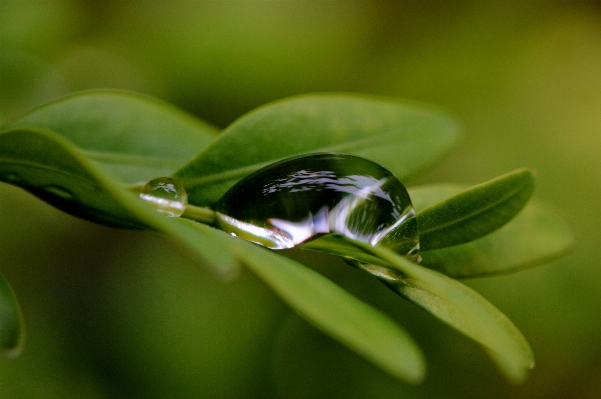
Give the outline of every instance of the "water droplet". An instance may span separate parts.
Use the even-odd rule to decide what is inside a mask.
[[[272,249],[290,248],[321,235],[334,233],[374,245],[383,245],[402,255],[415,256],[419,250],[419,240],[415,213],[406,189],[393,174],[376,163],[354,156],[338,154],[315,154],[286,159],[257,171],[236,184],[219,200],[215,207],[218,226],[223,230]]]
[[[145,185],[140,193],[140,198],[155,207],[157,211],[171,217],[179,217],[185,212],[188,201],[187,193],[183,185],[179,182],[170,178],[164,177],[160,177],[150,181]]]

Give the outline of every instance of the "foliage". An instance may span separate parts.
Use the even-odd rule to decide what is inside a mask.
[[[241,264],[249,268],[304,318],[397,378],[416,383],[425,377],[425,361],[416,343],[395,320],[338,287],[335,283],[300,263],[192,220],[165,218],[137,197],[134,188],[159,175],[171,176],[185,184],[194,207],[210,206],[234,183],[264,165],[292,155],[313,152],[334,151],[366,157],[386,167],[404,181],[424,170],[452,147],[458,136],[456,124],[440,110],[421,104],[382,98],[345,94],[306,95],[275,102],[244,115],[221,133],[165,103],[130,93],[97,90],[73,95],[46,105],[3,127],[0,133],[0,179],[24,189],[65,212],[109,226],[160,231],[185,244],[192,256],[202,260],[219,278],[234,278]],[[545,206],[534,202],[521,211],[531,196],[534,185],[533,171],[521,169],[468,189],[445,185],[412,188],[423,251],[421,266],[384,250],[328,235],[303,245],[304,249],[334,254],[373,274],[405,298],[484,346],[509,381],[522,382],[533,365],[533,354],[521,333],[498,309],[453,277],[470,277],[514,271],[559,256],[572,247],[574,238],[564,222]],[[16,302],[5,288],[0,297],[0,341],[5,349],[16,348],[21,324],[3,320],[19,320]]]

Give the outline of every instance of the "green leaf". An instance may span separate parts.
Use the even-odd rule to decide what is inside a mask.
[[[569,225],[555,208],[535,200],[529,202],[523,210],[509,223],[493,233],[472,242],[441,249],[421,252],[422,260],[420,265],[437,270],[452,277],[460,278],[509,273],[553,260],[571,251],[575,246],[575,237]],[[462,191],[465,187],[457,185],[446,184],[410,188],[409,192],[416,210],[420,210],[430,206]]]
[[[377,277],[394,291],[462,333],[485,347],[492,359],[509,380],[516,383],[522,382],[527,376],[529,370],[534,367],[534,359],[532,351],[525,338],[505,315],[472,289],[445,275],[413,263],[389,250],[379,247],[372,247],[368,244],[352,241],[353,244],[374,255],[387,261],[393,269],[361,263],[359,266]]]
[[[258,169],[283,158],[303,153],[322,152],[337,152],[362,156],[382,165],[404,180],[421,171],[435,161],[454,144],[458,136],[455,123],[443,113],[427,106],[381,98],[343,94],[323,94],[294,97],[263,106],[243,116],[231,125],[193,160],[174,175],[185,184],[191,203],[198,205],[209,205],[217,201],[229,187],[245,176]]]
[[[527,205],[521,213],[512,221],[494,233],[477,240],[465,244],[421,253],[422,258],[421,265],[441,272],[452,277],[461,278],[508,273],[550,261],[570,252],[575,246],[575,239],[572,231],[563,218],[559,216],[557,211],[550,207],[537,201],[533,201]]]
[[[136,195],[106,176],[95,163],[91,162],[67,140],[53,132],[33,129],[17,128],[0,133],[0,180],[23,188],[54,206],[68,213],[96,222],[112,226],[148,228],[174,236],[198,257],[207,261],[218,275],[226,277],[231,275],[238,269],[238,265],[227,249],[227,244],[221,240],[211,239],[201,225],[192,221],[168,218],[158,213]]]
[[[86,162],[81,154],[66,140],[52,132],[31,129],[17,128],[0,133],[0,180],[23,188],[54,206],[66,212],[85,219],[111,226],[126,227],[142,227],[143,223],[112,198],[110,191],[104,189],[99,181],[95,178],[91,169],[86,167]]]
[[[19,356],[23,340],[23,321],[20,309],[16,298],[10,286],[0,272],[0,350],[5,355],[9,357]]]
[[[534,173],[528,169],[519,169],[515,171],[478,185],[418,212],[416,216],[418,224],[420,239],[420,248],[424,251],[452,246],[475,240],[501,227],[513,218],[525,205],[529,199],[534,189]]]
[[[95,161],[100,168],[122,182],[131,184],[145,182],[153,178],[170,175],[188,161],[213,140],[217,132],[214,128],[198,120],[166,103],[138,94],[108,90],[84,92],[75,94],[44,105],[34,110],[24,117],[7,125],[4,129],[23,127],[39,128],[53,131],[63,136],[75,145],[80,152],[90,160]]]
[[[422,354],[417,345],[404,329],[384,314],[366,304],[344,290],[322,275],[293,260],[280,256],[273,252],[245,242],[239,241],[233,250],[244,264],[276,292],[288,304],[317,328],[341,342],[393,376],[411,383],[418,383],[423,380],[425,373],[425,362]]]

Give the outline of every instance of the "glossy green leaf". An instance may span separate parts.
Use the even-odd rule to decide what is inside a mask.
[[[379,247],[371,247],[368,243],[352,242],[357,246],[388,262],[391,268],[365,264],[359,266],[376,276],[391,289],[483,346],[500,369],[510,381],[517,383],[522,382],[527,376],[529,370],[534,367],[534,359],[532,351],[528,343],[521,333],[505,315],[475,291],[453,279],[437,272],[413,263],[389,250]]]
[[[217,132],[214,128],[167,104],[155,99],[132,93],[107,90],[84,92],[65,97],[37,108],[22,118],[7,125],[4,129],[20,127],[32,127],[54,131],[72,142],[86,158],[95,162],[103,170],[122,182],[131,184],[145,182],[156,177],[170,175],[188,161],[213,140]]]
[[[289,305],[316,327],[349,347],[395,377],[413,383],[421,383],[425,374],[425,362],[422,354],[417,345],[404,329],[391,319],[347,292],[322,275],[293,260],[280,256],[273,252],[245,242],[239,242],[234,251],[243,263],[268,285]]]
[[[14,293],[2,274],[0,272],[0,351],[5,355],[9,357],[17,356],[20,352],[23,339],[23,321],[20,309]]]
[[[477,240],[456,246],[429,251],[421,251],[422,265],[439,271],[452,277],[461,278],[509,273],[556,259],[575,248],[575,237],[569,225],[557,210],[539,201],[533,200],[510,222],[495,232]],[[414,206],[418,211],[443,200],[464,190],[462,186],[446,184],[413,188],[409,190]]]
[[[122,227],[150,228],[175,237],[184,244],[199,257],[207,261],[219,275],[228,276],[237,270],[238,264],[226,248],[225,244],[208,237],[202,228],[197,227],[198,223],[187,220],[172,219],[161,215],[131,192],[109,178],[99,169],[95,163],[91,162],[68,141],[53,132],[31,129],[17,128],[0,133],[0,180],[23,188],[67,213],[103,224]]]
[[[532,171],[527,169],[520,169],[478,185],[418,212],[416,216],[419,230],[421,250],[425,251],[447,247],[472,241],[488,234],[504,225],[516,215],[525,205],[529,199],[534,189],[534,175]]]
[[[564,219],[553,208],[536,201],[527,205],[521,213],[512,221],[497,231],[480,239],[461,245],[429,251],[422,252],[422,265],[456,278],[472,277],[507,273],[530,267],[553,260],[571,251],[575,245],[575,238],[571,229]]]
[[[193,160],[176,173],[176,177],[184,182],[189,194],[191,203],[198,205],[212,204],[234,183],[254,171],[280,159],[298,154],[316,152],[338,152],[362,156],[380,164],[390,170],[398,177],[403,180],[423,170],[447,151],[457,140],[457,129],[455,123],[444,114],[423,105],[380,98],[345,94],[322,94],[301,96],[276,102],[259,108],[242,117],[231,125]]]

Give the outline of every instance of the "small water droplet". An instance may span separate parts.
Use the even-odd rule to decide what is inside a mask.
[[[401,182],[390,172],[374,162],[354,156],[338,154],[314,154],[291,158],[268,166],[250,175],[233,186],[218,202],[215,207],[218,226],[223,230],[272,249],[290,248],[321,235],[334,233],[374,245],[383,245],[402,255],[413,256],[419,252],[419,240],[415,213],[408,194]]]
[[[152,205],[159,212],[171,217],[180,217],[185,211],[187,206],[188,200],[187,194],[183,184],[170,178],[164,177],[160,177],[150,181],[145,185],[140,193],[140,198]]]

